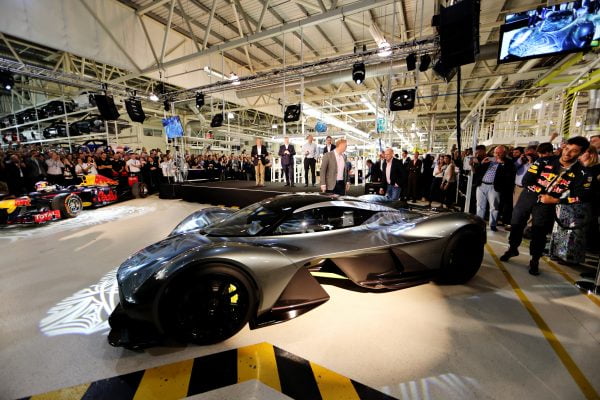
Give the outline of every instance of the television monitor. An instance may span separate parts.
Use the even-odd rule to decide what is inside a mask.
[[[514,14],[508,14],[505,19],[505,24],[501,26],[498,62],[503,63],[589,50],[600,45],[600,19],[599,0],[582,0],[545,7],[539,7],[533,10]]]
[[[162,118],[162,122],[166,135],[168,139],[174,139],[172,138],[182,137],[184,132],[179,116],[170,116],[172,117]]]

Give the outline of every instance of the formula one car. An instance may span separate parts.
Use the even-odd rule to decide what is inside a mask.
[[[28,196],[16,198],[10,197],[0,197],[0,225],[27,224],[39,224],[60,219],[71,218],[76,217],[81,211],[83,207],[81,198],[74,194],[67,191],[58,191],[48,196],[41,192],[35,192]]]
[[[86,175],[83,182],[79,185],[70,187],[70,190],[78,195],[83,201],[83,207],[97,207],[133,198],[145,198],[149,194],[149,190],[146,184],[139,181],[137,177],[126,177],[119,182],[105,177],[101,175]]]
[[[154,345],[170,338],[200,344],[216,343],[233,336],[249,322],[252,329],[283,322],[307,312],[327,301],[330,297],[310,272],[333,272],[366,290],[396,290],[435,280],[448,283],[465,283],[477,273],[481,265],[486,237],[485,224],[479,217],[463,213],[427,214],[385,206],[355,198],[313,194],[290,194],[271,198],[249,206],[237,212],[221,208],[208,208],[192,214],[178,225],[170,236],[134,254],[121,265],[117,273],[120,302],[109,318],[111,329],[108,340],[111,345],[138,348]]]

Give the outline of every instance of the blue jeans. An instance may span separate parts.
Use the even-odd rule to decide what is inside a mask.
[[[393,185],[388,185],[385,196],[389,199],[394,201],[398,200],[400,196],[401,188]]]
[[[500,199],[500,194],[494,190],[494,186],[490,184],[482,184],[476,189],[477,215],[483,219],[485,218],[485,214],[488,203],[489,203],[489,224],[491,227],[495,227],[497,222],[498,212],[498,207]]]

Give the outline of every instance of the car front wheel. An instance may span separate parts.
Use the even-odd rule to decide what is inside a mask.
[[[202,345],[221,342],[233,336],[247,324],[255,308],[256,302],[256,293],[254,287],[244,273],[224,265],[198,266],[196,271],[185,273],[166,288],[160,305],[161,323],[165,332],[181,340]]]

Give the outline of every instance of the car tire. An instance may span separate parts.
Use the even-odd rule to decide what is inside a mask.
[[[483,260],[484,250],[484,245],[482,233],[470,228],[465,228],[455,233],[450,239],[445,249],[442,260],[442,264],[439,277],[435,280],[439,283],[448,284],[463,284],[467,282],[477,274]]]
[[[224,265],[198,266],[188,273],[184,273],[165,288],[159,304],[160,318],[162,329],[167,335],[184,342],[189,342],[201,345],[214,344],[225,340],[235,335],[247,324],[256,308],[257,297],[256,290],[248,277],[242,272],[234,268]]]
[[[0,209],[0,225],[6,225],[8,222],[8,214],[7,210],[4,209]]]
[[[82,210],[83,208],[83,203],[80,197],[74,194],[64,193],[63,194],[59,194],[52,199],[51,204],[51,208],[54,210],[59,210],[63,219],[76,217]]]
[[[149,192],[148,186],[145,183],[141,182],[137,182],[133,184],[131,188],[132,194],[134,198],[145,198],[148,196]]]

